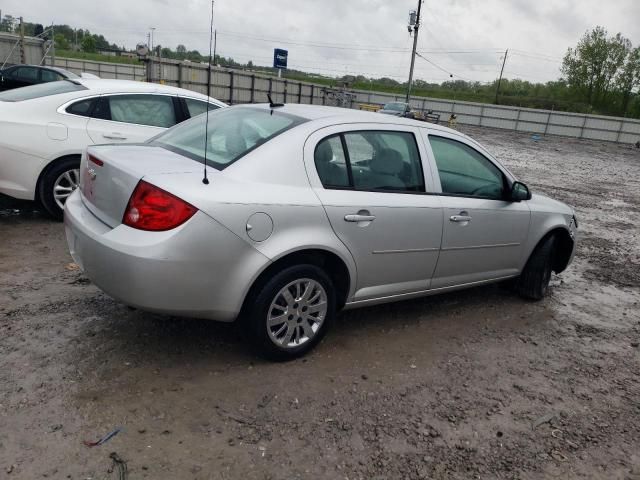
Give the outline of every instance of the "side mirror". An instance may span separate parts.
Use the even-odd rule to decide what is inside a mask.
[[[518,202],[525,200],[531,200],[531,193],[528,187],[523,182],[517,181],[512,184],[510,198],[511,201]]]

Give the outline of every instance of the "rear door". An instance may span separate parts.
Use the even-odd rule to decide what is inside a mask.
[[[425,138],[438,182],[444,213],[442,244],[440,255],[432,284],[433,288],[446,287],[516,275],[529,229],[530,210],[526,201],[513,202],[506,199],[510,186],[506,172],[464,137],[440,131],[433,131]]]
[[[137,143],[145,141],[177,123],[180,114],[176,110],[177,99],[169,95],[153,94],[112,94],[101,96],[99,101],[87,125],[87,132],[94,143]]]
[[[361,124],[338,126],[322,129],[312,135],[305,144],[305,162],[311,185],[323,204],[333,229],[354,257],[357,268],[355,301],[427,290],[437,262],[442,230],[442,213],[439,197],[429,194],[433,189],[432,175],[425,175],[422,160],[426,154],[417,128],[389,125]]]

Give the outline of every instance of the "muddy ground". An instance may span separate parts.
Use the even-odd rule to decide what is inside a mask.
[[[632,147],[551,137],[535,142],[529,135],[487,130],[466,130],[490,148],[525,182],[576,207],[580,223],[580,243],[574,265],[552,281],[551,296],[538,303],[527,302],[496,286],[344,313],[320,347],[304,359],[288,363],[268,363],[254,356],[234,327],[198,320],[171,318],[129,310],[97,290],[70,261],[61,224],[49,220],[30,204],[19,203],[0,211],[0,478],[120,479],[111,451],[126,463],[130,479],[246,479],[581,478],[640,479],[640,228],[640,151]],[[93,441],[117,427],[124,429],[103,446],[87,448],[82,441]]]

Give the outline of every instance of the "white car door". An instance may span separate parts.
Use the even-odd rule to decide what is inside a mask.
[[[517,275],[530,225],[530,210],[526,201],[514,202],[508,199],[509,184],[507,174],[474,144],[462,136],[442,131],[430,131],[425,141],[438,180],[444,216],[441,251],[431,288],[441,288]]]
[[[408,294],[428,289],[437,262],[442,232],[442,211],[439,197],[429,194],[433,189],[433,178],[425,173],[422,163],[426,153],[417,127],[371,124],[343,125],[322,129],[312,135],[305,144],[305,163],[312,187],[321,201],[334,231],[354,257],[357,270],[355,301],[385,296]]]
[[[160,94],[147,93],[143,94],[111,94],[101,96],[97,105],[93,111],[92,116],[87,125],[87,132],[94,143],[132,143],[143,142],[176,124],[178,116],[175,107],[174,96]]]

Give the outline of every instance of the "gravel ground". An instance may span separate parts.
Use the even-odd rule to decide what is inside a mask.
[[[532,187],[576,206],[580,223],[580,242],[575,261],[566,272],[553,278],[550,296],[539,303],[527,302],[496,286],[344,313],[323,343],[306,358],[288,363],[267,363],[254,356],[234,326],[130,311],[100,292],[79,272],[67,253],[62,225],[49,220],[29,203],[6,203],[0,211],[0,478],[30,479],[43,478],[98,479],[121,478],[112,451],[127,464],[129,479],[249,479],[577,478],[640,479],[640,288],[640,242],[637,222],[640,217],[640,151],[632,147],[550,137],[536,142],[528,135],[489,130],[468,130]],[[124,429],[106,444],[88,449],[82,441],[94,441],[117,427]]]

